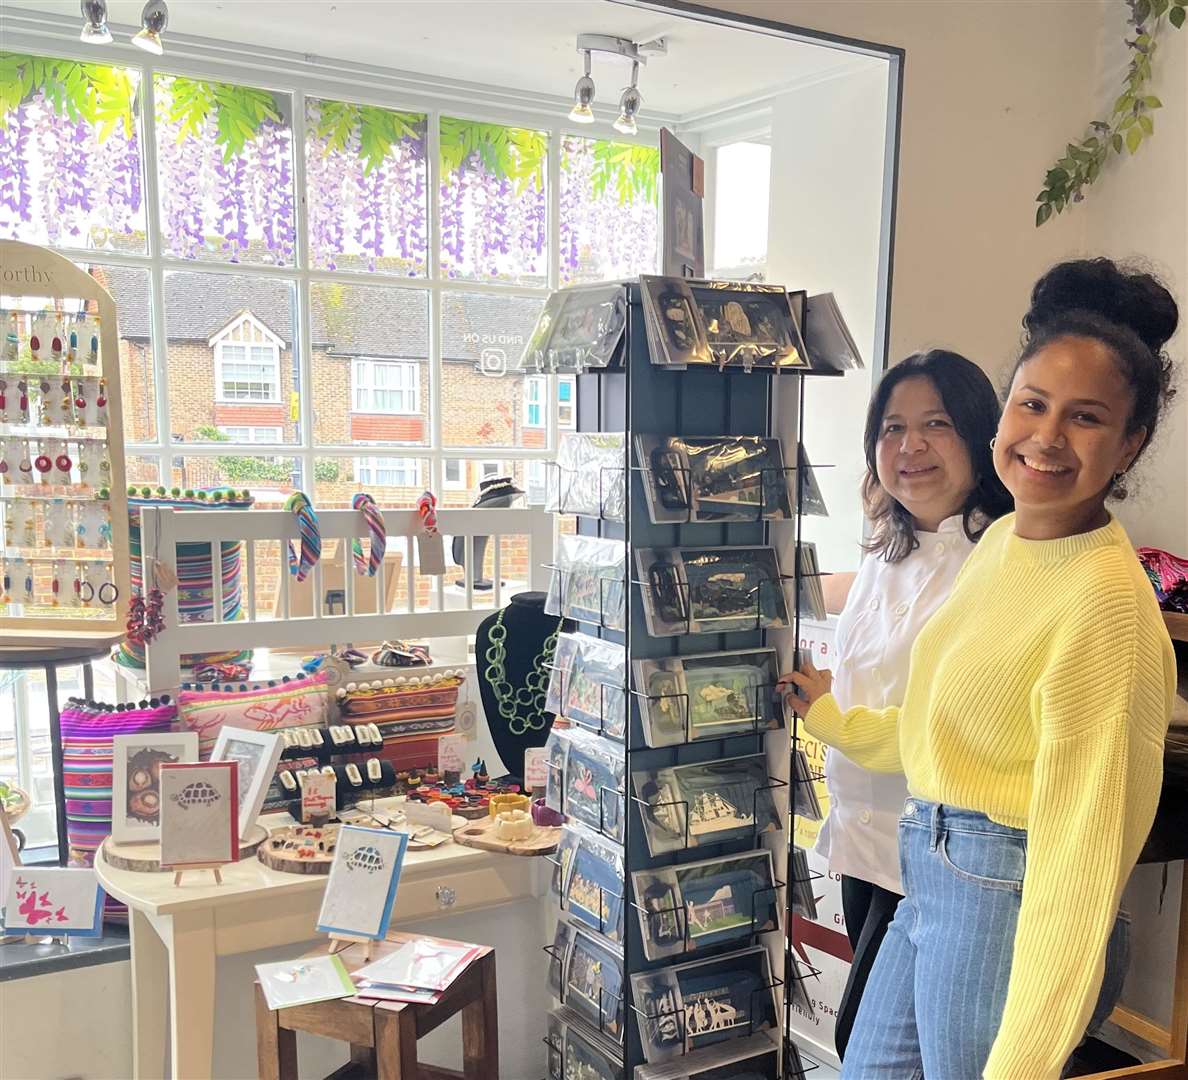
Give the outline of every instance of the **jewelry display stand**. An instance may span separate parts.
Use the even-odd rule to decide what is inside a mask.
[[[742,350],[725,362],[690,364],[684,370],[655,363],[652,351],[660,345],[645,317],[646,283],[619,286],[626,311],[622,360],[578,374],[577,432],[623,433],[627,499],[621,518],[576,516],[576,535],[625,542],[625,569],[621,580],[598,570],[597,587],[583,591],[583,606],[594,618],[561,608],[578,619],[582,633],[625,646],[626,677],[619,687],[602,686],[603,710],[613,695],[627,696],[625,733],[608,709],[599,724],[573,720],[583,745],[579,785],[599,788],[579,819],[601,834],[597,842],[613,845],[624,871],[586,889],[581,905],[604,915],[578,922],[568,910],[568,942],[562,932],[550,947],[550,981],[564,1008],[548,1039],[551,1075],[568,1076],[575,1030],[579,1057],[600,1046],[599,1075],[633,1077],[646,1060],[643,1031],[667,1028],[682,1045],[666,1068],[674,1068],[697,1027],[696,1004],[663,1006],[634,998],[633,978],[684,961],[716,958],[766,944],[772,974],[752,991],[746,1022],[729,1024],[745,1037],[766,1030],[768,1055],[783,1051],[782,1077],[800,1078],[806,1066],[786,1042],[793,980],[805,976],[787,947],[794,856],[789,797],[794,779],[788,746],[797,747],[796,719],[771,685],[755,686],[754,720],[731,733],[698,739],[689,720],[690,694],[666,695],[686,710],[684,735],[664,746],[648,746],[643,716],[657,692],[638,682],[637,666],[643,661],[723,650],[758,650],[770,645],[768,626],[798,641],[802,559],[751,589],[754,610],[748,619],[716,619],[726,632],[705,632],[715,619],[694,620],[692,585],[681,580],[675,606],[683,608],[682,625],[672,636],[652,636],[648,622],[662,606],[658,580],[641,570],[641,549],[799,547],[804,488],[801,446],[805,377],[841,373],[808,368],[801,348],[797,366],[763,370],[759,364],[742,365]],[[698,518],[693,500],[684,519],[653,525],[649,511],[654,462],[639,457],[636,436],[774,436],[773,409],[777,379],[785,412],[795,402],[794,444],[783,446],[784,467],[762,469],[757,498],[749,504],[754,520],[708,521]],[[689,904],[660,910],[633,890],[632,875],[762,849],[775,856],[771,884],[750,894],[750,925],[722,944],[690,943],[695,917]],[[763,775],[733,808],[715,791],[646,797],[632,777],[745,757]],[[642,937],[645,920],[670,917],[683,951],[649,962]],[[650,852],[648,831],[665,812],[683,821],[684,839],[667,851]],[[627,761],[621,787],[590,775],[585,763],[600,752],[611,758],[613,746]],[[582,947],[622,961],[617,985],[608,980],[606,959],[573,974]],[[732,579],[747,579],[748,567],[741,562],[697,594],[702,605],[715,588],[729,593]],[[555,568],[560,596],[573,595],[565,577],[590,572],[579,560]],[[783,594],[785,619],[772,623],[765,588]],[[774,487],[788,492],[784,511],[773,521],[768,494]],[[741,823],[713,840],[723,806]],[[567,766],[552,759],[550,785],[565,789]],[[608,934],[605,912],[622,911],[622,929]],[[627,596],[626,617],[611,617],[616,595]],[[803,313],[804,293],[789,295],[792,309]],[[621,1041],[621,1063],[602,1056]],[[561,858],[555,878],[564,879],[571,863]],[[688,329],[688,307],[672,317]],[[761,905],[773,909],[770,920],[756,917]],[[763,824],[759,804],[775,807]],[[761,1024],[754,1007],[767,995]],[[597,487],[605,491],[611,478],[598,477]],[[776,820],[785,832],[769,831]]]
[[[117,321],[114,301],[96,280],[66,258],[34,245],[0,240],[0,303],[4,320],[0,367],[0,521],[3,561],[3,593],[0,597],[0,629],[7,647],[40,648],[115,644],[123,635],[129,604],[128,534]]]

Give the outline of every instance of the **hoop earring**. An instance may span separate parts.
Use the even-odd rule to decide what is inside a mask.
[[[996,436],[991,438],[989,442],[989,449],[993,452],[996,446],[997,438]]]
[[[102,584],[99,589],[97,595],[98,600],[103,604],[109,606],[114,604],[118,598],[119,594],[118,587],[113,583],[109,581]],[[111,590],[110,597],[104,594],[110,589]]]

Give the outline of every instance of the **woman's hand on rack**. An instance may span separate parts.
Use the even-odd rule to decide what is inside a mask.
[[[781,676],[777,685],[784,694],[785,704],[793,710],[798,716],[803,718],[813,703],[822,696],[831,692],[832,684],[832,674],[830,670],[818,670],[806,656],[801,662],[800,669]]]

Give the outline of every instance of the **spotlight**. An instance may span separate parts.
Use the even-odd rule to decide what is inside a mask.
[[[164,53],[161,35],[168,23],[168,9],[165,0],[148,0],[143,9],[141,17],[142,29],[132,39],[133,44],[150,53],[159,56]]]
[[[637,88],[639,66],[638,62],[634,62],[632,66],[631,85],[623,90],[620,99],[620,114],[613,124],[613,128],[622,134],[633,136],[637,134],[638,130],[635,118],[641,106],[642,98]]]
[[[584,53],[584,73],[576,83],[574,93],[574,105],[568,116],[574,122],[586,124],[593,123],[595,119],[591,107],[595,94],[595,85],[590,75],[591,65],[591,52],[587,49]]]
[[[91,44],[110,44],[113,39],[107,24],[107,7],[106,0],[80,0],[80,9],[85,21],[80,34],[80,41]]]

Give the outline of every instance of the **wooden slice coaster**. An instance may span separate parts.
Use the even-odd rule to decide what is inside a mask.
[[[275,829],[259,848],[257,854],[258,859],[271,869],[297,874],[314,875],[328,875],[332,864],[340,826],[330,825],[319,827],[301,825]]]
[[[109,836],[104,841],[102,847],[104,858],[108,865],[115,869],[149,873],[161,871],[160,858],[160,846],[159,842],[135,843],[125,842],[117,843]],[[253,827],[246,840],[239,842],[239,860],[243,860],[252,857],[267,839],[268,834],[264,827],[258,824]]]
[[[528,857],[552,854],[557,849],[561,832],[560,827],[533,826],[532,832],[525,838],[514,840],[505,840],[496,836],[494,818],[489,816],[472,822],[454,830],[454,841],[462,845],[505,854]]]

